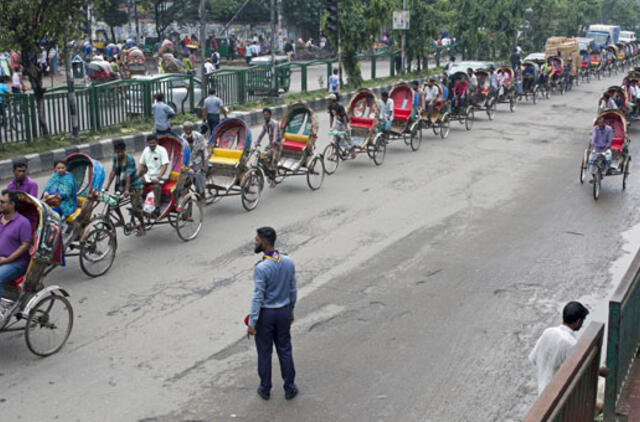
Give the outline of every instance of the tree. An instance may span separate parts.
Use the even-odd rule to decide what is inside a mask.
[[[209,4],[207,7],[208,11],[208,19],[225,23],[229,21],[243,4],[245,0],[208,0]],[[243,9],[236,19],[237,22],[268,22],[270,18],[269,0],[251,0]]]
[[[317,37],[320,31],[320,24],[324,5],[324,1],[312,0],[281,0],[281,8],[283,17],[286,24],[300,29],[304,38]]]
[[[117,26],[122,26],[128,23],[129,19],[127,12],[121,10],[120,6],[126,3],[122,0],[95,0],[95,11],[97,19],[103,21],[109,26],[113,43],[117,42],[116,40],[114,28]]]
[[[348,82],[352,87],[357,88],[361,86],[363,81],[357,55],[359,51],[367,51],[373,40],[380,32],[384,26],[389,24],[393,2],[392,0],[370,0],[366,3],[361,0],[344,0],[339,3],[338,23],[340,30],[340,37],[341,53],[340,60],[348,76]],[[338,45],[337,34],[324,31],[327,37],[333,45]],[[323,17],[323,29],[326,25],[327,13]]]
[[[427,53],[432,41],[437,37],[440,29],[449,25],[452,14],[449,8],[449,0],[410,0],[408,7],[410,14],[410,29],[406,34],[406,52],[408,57],[412,59],[417,59],[418,65],[418,69],[421,69],[421,64],[426,62]]]
[[[46,0],[2,0],[2,7],[3,11],[0,15],[0,50],[16,49],[20,51],[23,70],[29,81],[33,90],[36,101],[40,126],[44,136],[49,133],[43,108],[43,102],[45,90],[42,83],[44,70],[37,66],[37,60],[42,48],[57,45],[62,46],[66,45],[66,41],[72,38],[76,32],[76,25],[81,19],[82,0],[58,0],[54,1]]]

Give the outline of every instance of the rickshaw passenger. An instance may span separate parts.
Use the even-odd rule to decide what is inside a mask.
[[[502,96],[505,95],[508,81],[508,73],[505,69],[502,69],[498,70],[498,83],[499,89],[498,96]]]
[[[615,102],[611,97],[609,93],[605,93],[599,105],[599,107],[600,111],[617,110],[617,106]]]
[[[463,104],[467,97],[469,83],[466,79],[461,77],[456,82],[454,85],[453,92],[455,100],[454,101],[454,109],[457,111],[462,103]]]
[[[148,146],[144,149],[140,159],[138,173],[146,185],[152,185],[153,189],[155,210],[153,214],[157,217],[160,215],[160,210],[162,186],[168,178],[169,174],[168,167],[170,162],[168,156],[167,150],[158,144],[157,138],[155,134],[150,134],[147,138]]]
[[[54,172],[44,188],[43,198],[44,202],[51,206],[53,210],[65,218],[71,215],[76,209],[77,194],[74,176],[66,171],[66,163],[62,160],[56,160],[54,164]]]
[[[275,187],[276,183],[275,179],[277,174],[277,167],[280,156],[280,152],[282,145],[281,140],[280,127],[278,121],[272,118],[272,110],[269,108],[263,108],[263,114],[264,122],[262,130],[255,143],[255,148],[258,149],[264,136],[268,135],[268,144],[262,155],[267,161],[267,167],[271,170],[271,174],[268,175],[270,180],[270,187]]]
[[[499,89],[499,78],[497,73],[495,70],[495,68],[491,67],[490,70],[490,84],[493,97],[494,95],[495,97],[498,93]]]
[[[541,83],[544,85],[548,83],[550,72],[551,74],[552,68],[550,64],[550,61],[547,62],[543,63],[541,67],[540,74]]]
[[[633,114],[636,115],[638,114],[638,110],[640,105],[640,88],[638,85],[638,81],[634,79],[632,80],[631,81],[630,87],[631,101],[633,102],[634,106]]]
[[[452,88],[451,81],[448,77],[447,73],[443,72],[441,79],[441,84],[444,89],[443,98],[445,102],[449,100],[452,92]]]
[[[599,116],[597,120],[597,125],[592,129],[591,142],[592,151],[589,160],[589,164],[592,164],[595,160],[597,154],[603,153],[608,165],[611,163],[611,148],[613,137],[613,130],[610,125],[606,125],[603,117]]]
[[[16,207],[18,203],[18,197],[16,191],[3,190],[0,199],[0,295],[2,298],[4,284],[12,281],[26,272],[29,262],[29,256],[28,251],[33,241],[33,235],[31,225],[28,219],[17,212]],[[5,298],[0,301],[0,321],[4,319],[6,314],[11,307],[13,302]]]
[[[526,66],[523,72],[523,88],[526,92],[533,88],[532,87],[533,85],[533,81],[535,77],[535,71],[533,67],[534,66]]]
[[[29,194],[34,197],[38,197],[38,186],[36,182],[27,175],[27,169],[28,167],[26,159],[17,159],[13,161],[14,178],[7,186],[7,190],[12,190],[21,191]]]
[[[439,91],[438,87],[435,84],[435,78],[430,78],[424,91],[424,95],[426,107],[428,112],[428,119],[431,119],[432,113],[433,115],[434,108],[438,101]]]
[[[518,65],[514,71],[514,79],[513,83],[515,83],[517,94],[522,94],[522,70],[520,65],[518,63]]]
[[[469,82],[473,91],[471,92],[475,94],[478,87],[478,82],[477,77],[474,72],[472,68],[467,68],[467,73],[469,78]]]
[[[625,105],[625,103],[624,99],[619,92],[615,91],[613,99],[616,105],[619,110],[623,110]]]

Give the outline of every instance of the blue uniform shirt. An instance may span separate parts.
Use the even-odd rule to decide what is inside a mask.
[[[282,255],[277,250],[264,255],[262,260],[255,265],[254,278],[254,289],[249,322],[249,326],[255,326],[262,308],[268,308],[275,309],[287,306],[293,311],[297,297],[297,284],[295,274],[295,266],[291,258],[286,255]]]

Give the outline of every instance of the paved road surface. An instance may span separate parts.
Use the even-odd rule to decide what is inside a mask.
[[[582,297],[591,309],[599,310],[614,284],[614,262],[640,243],[633,230],[640,198],[640,178],[632,172],[628,191],[622,193],[620,178],[605,178],[600,201],[593,202],[589,185],[578,184],[578,168],[599,93],[622,77],[616,76],[534,105],[521,105],[513,115],[502,105],[493,123],[481,115],[470,133],[455,123],[447,141],[427,135],[421,150],[412,153],[402,142],[390,145],[384,166],[377,168],[363,156],[339,168],[316,193],[309,191],[303,178],[289,180],[266,193],[257,211],[245,213],[236,197],[225,200],[206,209],[206,225],[198,240],[183,244],[169,226],[155,229],[144,239],[121,237],[115,265],[105,277],[86,279],[76,261],[50,274],[49,283],[59,283],[70,291],[77,319],[68,345],[57,355],[41,360],[29,354],[21,335],[5,335],[0,342],[0,411],[6,420],[41,421],[264,421],[519,421],[535,399],[536,383],[527,355],[544,327],[559,324],[559,312],[566,301]],[[253,342],[246,339],[243,321],[251,301],[254,228],[272,224],[279,232],[278,248],[290,254],[297,264],[300,296],[292,335],[300,395],[289,403],[282,398],[277,361],[274,357],[274,388],[271,401],[265,403],[254,393],[258,383]],[[321,114],[321,133],[327,133],[327,117]]]

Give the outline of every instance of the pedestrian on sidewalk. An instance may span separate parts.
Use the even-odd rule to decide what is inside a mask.
[[[328,93],[331,94],[335,95],[337,101],[340,101],[340,85],[339,70],[336,68],[334,68],[332,73],[334,73],[329,77],[328,82]]]
[[[160,92],[156,94],[156,103],[152,107],[152,112],[154,116],[155,126],[156,132],[159,134],[169,133],[171,129],[169,119],[175,116],[174,110],[168,105],[164,101],[164,94]]]
[[[11,87],[11,92],[15,94],[19,94],[22,93],[22,85],[23,87],[22,77],[20,69],[21,68],[17,66],[14,68],[14,72],[11,77],[12,84]]]
[[[220,112],[222,112],[226,120],[228,117],[228,112],[222,99],[216,96],[216,89],[212,86],[209,90],[209,96],[203,101],[202,116],[203,121],[206,121],[210,132],[212,135],[214,128],[220,123]]]
[[[272,227],[262,227],[257,230],[257,235],[254,242],[254,250],[255,254],[264,253],[262,258],[254,267],[254,290],[247,331],[248,336],[255,336],[255,340],[258,357],[258,372],[260,379],[260,386],[257,391],[258,395],[265,400],[270,399],[271,381],[271,359],[274,343],[279,360],[281,369],[281,375],[284,381],[285,398],[291,401],[298,393],[298,389],[295,383],[295,370],[293,361],[290,330],[291,324],[294,320],[294,309],[297,297],[297,285],[295,275],[295,266],[291,258],[275,249],[276,233]]]
[[[589,311],[579,302],[572,301],[566,304],[563,310],[563,324],[558,326],[545,329],[529,356],[529,360],[534,364],[536,368],[538,387],[538,395],[541,395],[545,388],[551,381],[554,375],[559,369],[568,356],[577,341],[575,333],[580,330]]]
[[[13,161],[13,166],[14,178],[7,186],[8,190],[24,192],[36,198],[38,197],[38,186],[36,182],[27,175],[27,161],[23,158],[18,158]]]

